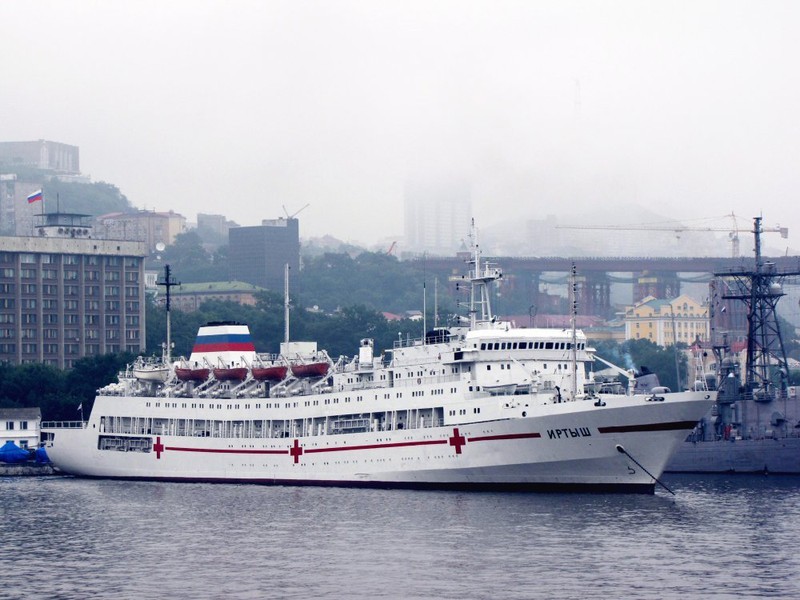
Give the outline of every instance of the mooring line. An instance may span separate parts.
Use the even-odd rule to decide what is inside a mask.
[[[624,454],[629,458],[647,474],[671,494],[676,495],[673,491],[651,473],[632,456],[628,452],[622,445],[618,444],[616,446],[617,451]]]

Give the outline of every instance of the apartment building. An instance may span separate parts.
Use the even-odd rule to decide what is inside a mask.
[[[39,362],[63,368],[70,368],[81,357],[126,351],[137,353],[145,350],[144,259],[147,246],[142,242],[93,239],[87,216],[52,212],[42,216],[44,220],[36,229],[37,237],[0,236],[0,360],[13,364]]]

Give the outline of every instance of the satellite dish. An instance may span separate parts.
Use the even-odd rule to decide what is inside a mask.
[[[158,242],[155,247],[156,251],[161,252],[163,252],[164,251],[166,246],[165,245],[163,242]]]

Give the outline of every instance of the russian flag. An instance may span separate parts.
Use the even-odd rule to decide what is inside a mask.
[[[41,201],[43,198],[43,193],[42,189],[40,189],[27,196],[27,200],[29,204],[34,202]]]

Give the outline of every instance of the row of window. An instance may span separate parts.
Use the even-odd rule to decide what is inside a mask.
[[[10,431],[15,430],[16,422],[14,421],[6,421],[5,426],[6,430]],[[28,421],[24,420],[19,422],[19,430],[28,430]]]
[[[34,310],[38,308],[37,299],[33,298],[22,298],[20,301],[20,307],[24,310]],[[86,311],[99,311],[101,307],[101,301],[97,300],[85,300],[84,307]],[[114,311],[118,311],[122,305],[120,301],[116,300],[106,300],[103,305],[108,312]],[[11,309],[15,309],[17,305],[15,298],[0,298],[0,308]],[[57,300],[43,299],[42,304],[42,310],[58,310]],[[140,306],[138,301],[125,301],[125,307],[127,312],[138,311]],[[64,300],[64,306],[65,310],[78,310],[78,300]]]
[[[19,253],[19,260],[20,264],[37,264],[37,256],[39,259],[39,264],[58,264],[60,259],[61,264],[66,265],[79,265],[82,258],[85,265],[90,266],[99,266],[101,262],[107,266],[119,266],[123,264],[123,257],[113,256],[88,256],[64,254],[49,254]],[[141,259],[134,257],[124,257],[124,266],[130,268],[135,268],[139,266]],[[2,256],[1,262],[12,263],[14,256],[12,253],[7,253]]]
[[[701,320],[699,321],[682,321],[674,323],[674,325],[677,329],[688,328],[694,329],[696,328],[705,329],[708,323],[708,320]],[[648,329],[653,329],[654,324],[652,321],[647,323]],[[635,322],[635,328],[639,329],[641,324],[640,322]]]
[[[537,341],[531,342],[519,341],[521,342],[495,342],[481,343],[480,350],[524,350],[528,349],[543,350],[572,350],[572,342]],[[585,343],[580,342],[576,344],[576,348],[580,350],[585,349]]]
[[[106,353],[119,353],[122,347],[119,343],[107,343],[101,348],[101,344],[90,343],[86,343],[84,347],[84,355],[91,356],[100,355]],[[0,343],[0,356],[12,356],[17,355],[18,345],[15,343]],[[19,346],[23,355],[29,356],[32,355],[38,355],[38,344],[34,343],[24,343]],[[80,349],[80,345],[76,343],[63,344],[63,354],[66,356],[78,356]],[[42,348],[44,356],[59,356],[59,344],[43,344]],[[125,344],[125,351],[135,354],[142,350],[139,344]],[[23,360],[23,362],[38,362],[38,360],[34,359],[27,361]],[[67,368],[72,367],[72,361],[68,361]],[[44,360],[49,364],[55,364],[54,361]]]
[[[20,268],[20,279],[24,280],[29,279],[39,279],[39,273],[36,269],[24,268]],[[41,280],[54,280],[58,279],[58,271],[54,269],[41,269]],[[76,281],[80,279],[80,272],[76,270],[63,270],[63,281]],[[121,271],[106,271],[103,280],[109,282],[116,282],[122,280]],[[7,279],[15,279],[16,270],[12,267],[0,268],[0,277]],[[100,271],[86,271],[83,275],[84,281],[100,281]],[[130,271],[125,273],[125,281],[129,283],[138,283],[139,279],[139,271]]]

